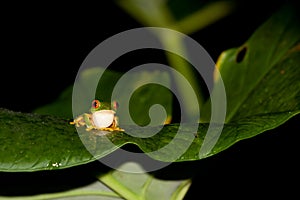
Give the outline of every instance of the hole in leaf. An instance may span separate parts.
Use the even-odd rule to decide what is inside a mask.
[[[247,47],[242,47],[244,48],[240,49],[238,53],[236,58],[236,62],[238,63],[242,62],[245,57],[247,51]]]

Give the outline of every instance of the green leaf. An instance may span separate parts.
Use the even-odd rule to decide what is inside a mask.
[[[93,157],[82,144],[74,127],[68,124],[67,120],[51,116],[13,112],[5,109],[0,109],[0,171],[31,171],[57,169],[79,165],[95,159]]]
[[[197,160],[219,153],[240,140],[252,137],[267,130],[272,129],[284,123],[290,118],[300,112],[295,110],[295,112],[279,113],[267,115],[258,115],[245,118],[235,122],[225,124],[221,135],[217,143],[209,154],[200,155],[200,149],[209,126],[209,124],[200,123],[196,134],[192,132],[194,126],[185,126],[178,135],[177,131],[179,128],[179,124],[172,124],[164,126],[158,133],[151,137],[145,138],[131,136],[137,134],[142,135],[146,135],[157,132],[158,128],[156,127],[149,127],[142,130],[137,130],[135,126],[124,126],[126,132],[117,132],[109,134],[107,136],[109,140],[105,137],[101,137],[99,131],[85,132],[84,128],[80,129],[81,138],[86,147],[98,158],[100,158],[125,144],[132,143],[136,145],[149,156],[156,160],[168,162],[178,161]],[[192,137],[194,138],[190,146],[187,146]],[[187,151],[183,154],[185,146],[189,147]],[[213,129],[218,130],[219,126],[217,124]]]
[[[217,65],[219,69],[226,89],[227,103],[227,113],[226,122],[235,121],[249,116],[299,110],[299,87],[299,82],[300,72],[299,68],[300,58],[299,54],[300,46],[300,26],[296,12],[293,8],[286,6],[275,14],[256,31],[242,46],[228,50],[222,53],[218,61]],[[209,121],[210,102],[203,109],[203,117],[202,121]],[[215,77],[217,85],[219,82],[219,78]]]
[[[167,199],[178,200],[183,199],[187,191],[191,184],[191,180],[161,180],[157,179],[146,173],[140,174],[124,172],[129,170],[143,171],[143,169],[138,164],[134,163],[127,163],[118,168],[119,170],[114,170],[109,173],[99,176],[99,180],[110,187],[111,189],[115,190],[118,194],[126,199],[138,200],[155,199]]]
[[[106,135],[107,137],[97,135],[98,131],[91,131],[81,136],[86,145],[89,141],[89,151],[93,153],[94,157],[88,152],[79,137],[74,126],[68,124],[68,121],[56,117],[31,114],[18,113],[0,109],[0,139],[1,143],[0,160],[0,171],[18,172],[19,171],[32,171],[56,169],[60,169],[88,163],[100,158],[114,151],[118,148],[128,143],[132,143],[138,145],[144,152],[150,152],[158,149],[169,143],[174,142],[179,147],[190,139],[191,133],[189,129],[184,130],[185,134],[180,134],[178,140],[172,141],[179,126],[178,124],[172,124],[164,127],[159,133],[152,137],[148,138],[140,138],[134,137],[122,132],[113,132]],[[286,116],[293,117],[297,112],[288,112],[269,115],[256,116],[225,125],[221,136],[211,153],[204,157],[213,155],[227,148],[236,142],[242,139],[248,138],[275,127],[283,123],[287,120]],[[196,160],[200,159],[199,154],[200,148],[209,124],[199,124],[197,135],[190,147],[177,161]],[[155,159],[165,161],[171,161],[170,158],[173,158],[176,153],[176,149],[171,149],[160,154],[148,154]],[[136,129],[132,126],[126,126],[125,129],[129,134],[131,132],[136,133]],[[152,132],[158,129],[154,127],[146,130]],[[79,132],[85,132],[84,129]]]

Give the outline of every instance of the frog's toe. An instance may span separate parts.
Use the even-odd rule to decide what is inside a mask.
[[[117,127],[119,128],[115,128],[116,131],[124,132],[125,130],[121,128]]]
[[[114,130],[111,128],[104,127],[106,128],[99,128],[98,130],[104,131],[108,131],[112,132]]]
[[[94,128],[91,127],[88,127],[84,130],[89,131],[90,131]]]

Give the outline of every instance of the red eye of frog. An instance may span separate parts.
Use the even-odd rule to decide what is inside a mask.
[[[93,100],[92,103],[92,107],[95,109],[99,108],[101,104],[99,100]]]

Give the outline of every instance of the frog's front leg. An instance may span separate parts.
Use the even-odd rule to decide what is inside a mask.
[[[85,124],[84,118],[83,115],[81,115],[79,116],[72,121],[70,122],[69,123],[76,126],[77,127],[84,126]]]
[[[86,113],[84,114],[83,114],[79,116],[71,122],[70,123],[70,124],[75,125],[76,125],[76,127],[86,126],[88,131],[89,130],[90,130],[94,128],[94,126],[91,119],[91,114]]]

